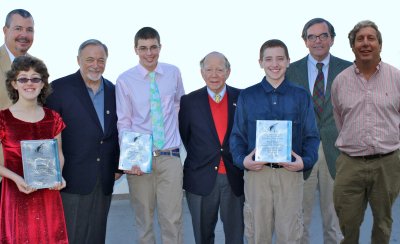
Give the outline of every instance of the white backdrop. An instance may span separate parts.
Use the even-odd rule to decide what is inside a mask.
[[[50,73],[50,81],[77,71],[78,67],[76,60],[77,50],[80,44],[87,39],[94,38],[103,42],[109,47],[109,58],[104,76],[114,82],[120,73],[138,63],[133,47],[133,41],[136,31],[142,27],[149,26],[156,28],[160,33],[162,47],[160,61],[177,65],[181,69],[186,93],[204,86],[199,70],[199,62],[208,52],[217,51],[224,53],[231,62],[232,70],[228,83],[233,86],[244,88],[260,81],[264,72],[258,66],[258,55],[260,46],[268,39],[276,38],[286,42],[292,62],[306,56],[307,50],[300,36],[303,26],[310,18],[321,17],[327,19],[334,25],[337,36],[331,52],[336,56],[352,61],[354,56],[349,46],[347,35],[356,23],[362,20],[369,19],[375,22],[381,30],[383,37],[382,60],[400,68],[400,59],[399,30],[400,16],[395,0],[362,0],[344,1],[286,0],[277,1],[263,0],[246,1],[224,0],[204,0],[200,1],[166,0],[143,1],[131,0],[110,1],[106,0],[73,0],[65,1],[43,0],[36,1],[28,0],[0,0],[0,25],[4,26],[6,14],[13,9],[20,8],[28,10],[33,16],[35,23],[35,41],[29,52],[45,61]],[[127,192],[124,180],[117,184],[116,193]],[[0,40],[4,39],[1,31]]]

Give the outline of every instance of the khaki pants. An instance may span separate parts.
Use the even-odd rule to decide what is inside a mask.
[[[367,160],[350,157],[342,153],[338,158],[336,163],[337,172],[334,187],[334,202],[336,211],[339,218],[340,227],[344,236],[342,244],[351,244],[359,242],[359,230],[362,223],[367,205],[369,202],[372,211],[374,223],[373,223],[371,244],[382,244],[389,243],[391,234],[392,222],[392,206],[398,195],[400,187],[400,153],[397,151],[392,154],[384,157],[371,160]]]
[[[183,244],[182,221],[182,200],[183,196],[182,185],[183,178],[182,165],[180,159],[174,156],[159,156],[153,158],[152,173],[139,176],[135,175],[127,175],[130,196],[132,207],[134,208],[138,239],[138,243],[144,244],[155,243],[153,227],[153,221],[154,211],[157,206],[158,221],[160,225],[162,244]]]
[[[331,176],[328,167],[322,145],[322,143],[320,143],[318,155],[318,160],[314,166],[309,177],[304,184],[303,206],[304,218],[304,230],[301,244],[310,244],[310,232],[309,230],[312,218],[312,212],[314,204],[315,192],[319,190],[319,200],[322,220],[323,228],[323,236],[324,244],[338,244],[342,238],[342,234],[341,234],[337,216],[334,208],[333,199],[333,189],[334,181]]]
[[[274,231],[276,236],[276,244],[285,244],[300,243],[301,238],[303,231],[302,206],[303,190],[303,174],[300,172],[290,172],[283,168],[275,169],[266,166],[260,171],[245,171],[244,175],[245,187],[245,199],[244,212],[245,234],[249,244],[267,244],[272,243],[272,238]]]

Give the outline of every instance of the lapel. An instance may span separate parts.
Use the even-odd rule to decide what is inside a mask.
[[[325,103],[331,99],[330,97],[331,95],[331,89],[333,81],[337,74],[339,69],[338,70],[336,58],[332,54],[330,57],[329,66],[328,77],[326,90],[325,95]]]
[[[198,115],[205,118],[206,122],[206,126],[211,129],[211,133],[214,139],[220,145],[218,136],[214,122],[212,114],[211,109],[209,102],[209,96],[207,91],[207,87],[204,87],[201,92],[200,106],[199,107],[200,109]]]
[[[101,125],[96,112],[92,101],[88,93],[86,85],[81,75],[79,69],[75,75],[76,75],[76,79],[74,79],[75,83],[76,92],[78,100],[80,100],[80,104],[82,104],[85,110],[86,110],[90,117],[99,129],[99,130],[103,132]]]
[[[230,142],[228,141],[229,137],[229,133],[232,129],[234,118],[234,116],[236,108],[237,98],[236,94],[234,94],[231,88],[227,85],[226,86],[226,93],[228,96],[228,121],[227,130],[223,141],[223,145],[224,145]]]
[[[295,73],[295,77],[298,77],[297,82],[302,86],[308,91],[312,94],[312,91],[310,91],[308,73],[308,67],[307,63],[308,57],[307,55],[306,57],[300,60],[300,65],[298,65],[294,73]]]
[[[11,62],[6,49],[4,44],[0,48],[0,70],[4,71],[2,72],[6,72],[10,69],[11,65]]]
[[[104,89],[104,134],[107,135],[111,131],[109,130],[112,120],[113,116],[115,113],[115,106],[113,106],[113,102],[111,99],[115,100],[115,94],[116,93],[112,94],[114,90],[109,86],[111,86],[103,77]]]

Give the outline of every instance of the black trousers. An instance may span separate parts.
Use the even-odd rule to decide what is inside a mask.
[[[106,235],[107,218],[111,202],[111,195],[104,195],[100,179],[98,179],[95,187],[91,193],[87,195],[73,194],[61,192],[61,195],[64,208],[64,212],[66,221],[68,238],[70,244],[104,244]]]
[[[214,231],[218,220],[218,212],[219,212],[223,226],[225,237],[225,243],[234,244],[243,244],[244,229],[243,214],[244,195],[238,197],[233,192],[230,186],[226,175],[222,174],[218,174],[215,185],[211,193],[206,196],[202,196],[186,192],[186,196],[190,213],[192,217],[192,223],[196,244],[214,244],[215,235]]]

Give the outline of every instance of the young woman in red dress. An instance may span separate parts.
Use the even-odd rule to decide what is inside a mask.
[[[46,66],[41,60],[28,56],[23,56],[15,59],[10,70],[7,74],[6,86],[9,96],[13,103],[8,109],[0,111],[0,140],[4,154],[4,165],[0,165],[0,174],[3,178],[0,206],[0,243],[15,244],[23,243],[60,244],[68,243],[63,207],[59,191],[67,185],[64,180],[48,189],[34,189],[27,185],[23,177],[23,171],[20,142],[22,140],[57,139],[61,170],[64,162],[61,146],[61,131],[66,127],[59,114],[49,109],[43,107],[46,98],[50,91],[48,80],[49,75]]]

